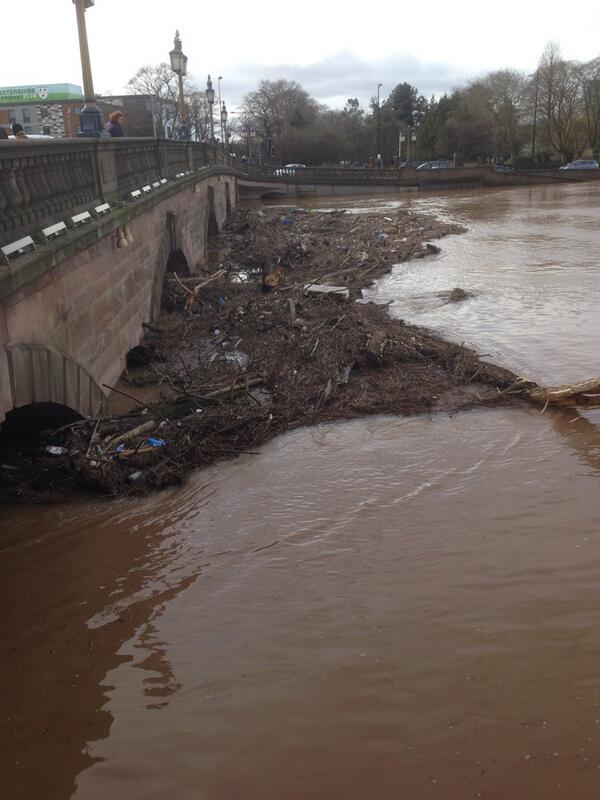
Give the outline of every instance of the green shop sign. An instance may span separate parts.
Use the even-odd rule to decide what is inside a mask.
[[[44,85],[35,85],[11,87],[0,87],[0,106],[12,105],[22,103],[41,103],[51,101],[66,101],[79,100],[83,99],[82,91],[80,87],[72,84],[46,84]]]

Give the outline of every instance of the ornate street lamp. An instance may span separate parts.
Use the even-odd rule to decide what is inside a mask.
[[[381,116],[380,93],[380,89],[383,84],[379,82],[377,85],[377,152],[377,158],[378,166],[381,167]]]
[[[77,21],[84,92],[84,106],[80,114],[80,131],[77,136],[96,138],[106,135],[103,128],[101,112],[96,103],[93,85],[91,66],[87,36],[85,17],[85,10],[95,5],[95,0],[72,0],[76,8]]]
[[[221,82],[224,78],[222,76],[218,76],[217,83],[218,81],[218,100],[219,108],[220,110],[222,105],[221,92]],[[223,138],[223,132],[222,123],[220,126],[220,134],[222,140]]]
[[[228,150],[227,149],[227,122],[228,114],[224,100],[221,107],[221,133],[224,151]]]
[[[207,80],[206,92],[205,92],[208,105],[209,105],[209,109],[210,143],[214,145],[214,130],[213,107],[215,99],[215,92],[212,83],[210,74],[209,73]]]
[[[174,49],[169,53],[172,71],[178,76],[179,86],[179,110],[181,122],[178,131],[178,139],[189,139],[189,130],[187,124],[187,107],[185,103],[183,79],[187,74],[187,63],[188,59],[182,50],[182,44],[178,30],[176,30],[174,42]]]

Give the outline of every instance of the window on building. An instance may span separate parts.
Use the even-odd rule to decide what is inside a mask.
[[[27,134],[31,134],[33,131],[31,126],[26,126],[28,125],[24,126],[24,132]]]
[[[43,134],[48,136],[51,135],[51,127],[49,126],[43,126]]]
[[[30,109],[23,109],[23,122],[26,123],[31,123]]]
[[[40,107],[40,115],[42,119],[43,119],[47,118],[48,114],[48,107],[43,105],[41,106]]]
[[[9,119],[11,123],[15,123],[17,121],[16,112],[14,109],[10,109],[8,113],[9,113]]]

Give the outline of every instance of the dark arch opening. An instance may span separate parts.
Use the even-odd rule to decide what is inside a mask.
[[[180,275],[190,276],[190,272],[189,265],[185,256],[182,250],[178,248],[172,251],[169,256],[167,263],[167,272],[174,272]]]
[[[229,218],[231,211],[231,205],[230,184],[228,183],[225,184],[226,198],[226,207],[227,217]]]
[[[207,232],[207,236],[214,236],[219,234],[219,230],[216,218],[215,211],[214,191],[214,187],[210,186],[208,188],[208,209]]]
[[[38,438],[41,431],[48,430],[54,430],[71,423],[83,419],[81,415],[66,405],[49,402],[30,404],[11,410],[0,427],[0,447],[16,440],[29,440]]]

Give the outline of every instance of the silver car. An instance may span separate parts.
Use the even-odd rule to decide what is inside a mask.
[[[454,163],[452,161],[444,160],[435,160],[433,161],[425,162],[417,167],[418,170],[430,170],[445,169],[449,169],[454,167]]]
[[[590,159],[579,159],[562,166],[558,169],[563,170],[596,170],[600,169],[598,161]]]

